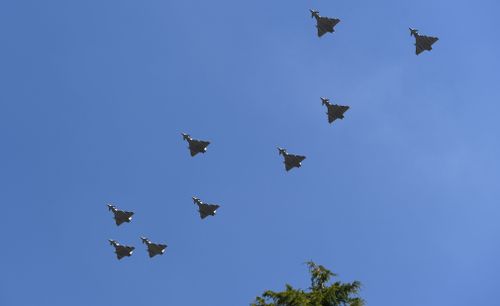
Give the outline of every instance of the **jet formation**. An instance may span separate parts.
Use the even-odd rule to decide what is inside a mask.
[[[327,33],[334,33],[336,25],[340,22],[340,19],[320,16],[319,11],[310,9],[311,17],[316,19],[317,36],[320,37]],[[431,51],[434,43],[438,41],[438,37],[420,35],[418,29],[409,28],[411,36],[415,37],[416,56],[425,51]],[[322,105],[327,106],[328,121],[331,125],[335,120],[344,118],[344,113],[351,107],[342,105],[332,104],[328,98],[321,97]],[[202,140],[193,139],[189,134],[181,133],[184,140],[188,142],[188,147],[192,158],[199,153],[205,153],[210,142]],[[278,147],[279,155],[283,155],[285,167],[287,172],[294,168],[300,168],[302,161],[306,159],[305,156],[289,154],[286,149]],[[198,206],[198,211],[202,220],[209,216],[215,216],[217,210],[220,206],[216,204],[209,204],[202,202],[198,197],[192,197],[194,203]],[[147,246],[147,250],[150,258],[159,255],[163,255],[168,245],[164,244],[154,243],[146,237],[140,237],[143,243]],[[108,204],[108,209],[113,212],[116,225],[118,226],[125,222],[130,223],[134,212],[126,211],[117,209],[114,205]],[[124,257],[130,257],[135,249],[135,247],[131,246],[122,245],[115,240],[109,239],[109,243],[114,247],[116,256],[120,260]]]
[[[124,257],[130,257],[132,254],[135,248],[136,247],[130,246],[125,246],[120,244],[114,240],[110,239],[109,240],[110,243],[113,247],[114,245],[116,255],[118,260],[120,260]]]
[[[205,153],[207,149],[207,147],[210,143],[209,141],[205,141],[193,139],[190,135],[185,133],[181,133],[183,137],[183,139],[187,141],[189,145],[189,148],[191,156],[195,156],[199,153]]]
[[[108,209],[113,212],[115,221],[117,226],[121,225],[123,222],[127,222],[128,223],[131,221],[132,217],[134,214],[134,212],[125,211],[117,209],[116,206],[112,205],[113,204],[108,204]]]
[[[286,149],[278,147],[279,154],[283,156],[284,158],[285,170],[288,171],[295,167],[299,168],[300,166],[301,168],[301,163],[306,157],[304,156],[291,154],[287,153]]]
[[[338,105],[336,104],[332,104],[328,98],[325,98],[321,97],[322,104],[326,106],[327,108],[328,121],[330,124],[334,121],[338,119],[342,119],[344,118],[344,114],[349,108],[349,106]]]
[[[439,39],[436,37],[421,35],[419,34],[417,29],[415,29],[409,28],[410,32],[410,35],[415,37],[416,55],[418,55],[424,51],[427,50],[427,51],[431,51],[432,49],[432,45]]]
[[[202,202],[199,198],[195,197],[192,197],[193,201],[197,206],[198,204],[198,209],[200,216],[201,220],[207,217],[208,216],[215,216],[216,212],[216,211],[220,206],[216,204],[209,204]]]
[[[163,255],[167,246],[166,244],[157,244],[152,242],[147,238],[145,237],[141,237],[142,242],[147,245],[149,256],[151,258],[157,255]]]
[[[323,17],[319,15],[319,11],[310,9],[311,14],[311,18],[315,17],[316,21],[317,33],[318,37],[322,36],[326,33],[332,33],[335,31],[334,28],[340,21],[340,19],[333,18]]]

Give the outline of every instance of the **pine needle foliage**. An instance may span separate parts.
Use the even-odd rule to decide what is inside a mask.
[[[365,305],[365,301],[358,296],[362,284],[357,281],[350,283],[344,283],[337,281],[329,285],[330,278],[338,276],[321,265],[318,265],[310,260],[307,264],[311,278],[311,285],[308,291],[293,288],[290,284],[286,284],[284,291],[276,292],[270,290],[266,291],[253,302],[250,306],[361,306]]]

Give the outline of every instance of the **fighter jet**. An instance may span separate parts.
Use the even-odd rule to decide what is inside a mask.
[[[322,103],[322,104],[327,106],[327,109],[328,121],[330,124],[337,119],[342,119],[344,118],[344,114],[349,108],[349,106],[344,106],[335,104],[331,104],[329,99],[321,97]]]
[[[319,37],[323,36],[326,32],[332,33],[334,32],[334,28],[340,21],[340,19],[324,17],[319,16],[319,11],[310,9],[311,14],[311,18],[315,18],[317,22],[316,26],[318,31],[317,35]]]
[[[279,153],[281,156],[282,154],[284,158],[284,162],[286,171],[288,171],[295,167],[297,167],[297,168],[301,167],[301,162],[306,158],[305,156],[295,155],[287,153],[286,149],[278,147]]]
[[[163,255],[167,246],[168,245],[162,244],[156,244],[150,241],[149,239],[145,237],[141,237],[142,242],[147,245],[149,256],[151,258],[157,255]]]
[[[215,216],[216,212],[216,210],[221,206],[214,204],[209,204],[203,203],[200,199],[196,197],[192,197],[194,203],[198,205],[198,207],[201,219],[203,219],[210,215],[211,216]]]
[[[120,260],[124,257],[127,256],[127,257],[131,256],[135,247],[131,246],[123,246],[121,245],[117,242],[111,239],[109,239],[110,244],[113,246],[114,246],[116,255],[117,255],[117,259]]]
[[[436,37],[434,37],[422,35],[419,34],[417,29],[415,29],[409,28],[410,32],[410,35],[415,37],[416,55],[418,55],[427,49],[428,51],[432,50],[432,45],[439,39]]]
[[[183,137],[183,139],[187,141],[189,145],[189,149],[192,157],[199,153],[205,153],[210,142],[206,141],[196,140],[194,139],[189,135],[185,133],[181,133]]]
[[[129,222],[131,221],[132,217],[134,214],[134,212],[125,211],[117,209],[116,206],[112,205],[113,204],[108,204],[108,209],[114,213],[114,218],[117,226],[118,226],[124,222],[130,223]]]

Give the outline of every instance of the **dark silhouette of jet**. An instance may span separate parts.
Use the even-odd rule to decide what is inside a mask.
[[[183,139],[187,141],[189,145],[189,148],[191,156],[194,156],[199,153],[205,153],[210,142],[206,141],[197,140],[193,139],[190,135],[185,133],[181,133],[183,137]]]
[[[322,103],[322,104],[327,106],[327,109],[328,121],[330,124],[337,119],[342,119],[344,118],[344,114],[349,108],[349,106],[344,106],[335,104],[331,104],[329,99],[321,97]]]
[[[410,35],[415,37],[416,55],[418,55],[424,51],[426,50],[431,51],[432,49],[432,45],[439,39],[436,37],[434,37],[422,35],[419,34],[417,29],[408,28],[410,29]]]
[[[116,206],[112,205],[113,204],[108,204],[108,209],[114,213],[114,218],[117,226],[118,226],[124,222],[130,223],[129,222],[131,221],[132,217],[134,214],[134,212],[125,211],[117,209]]]
[[[214,204],[209,204],[203,203],[200,199],[196,197],[192,197],[194,203],[198,205],[198,209],[201,219],[203,219],[210,215],[211,216],[215,216],[216,212],[216,210],[221,206]]]
[[[335,31],[334,28],[340,21],[340,19],[333,18],[323,17],[319,15],[319,11],[310,9],[311,14],[311,18],[315,17],[317,24],[316,26],[318,31],[317,33],[318,37],[322,36],[326,33],[332,33]]]
[[[300,166],[301,168],[301,162],[307,157],[303,156],[297,155],[287,153],[286,149],[278,147],[279,154],[284,156],[284,162],[286,171],[288,171],[295,167],[299,168]]]
[[[157,255],[163,255],[167,246],[166,244],[157,244],[152,242],[147,238],[145,237],[141,237],[142,242],[147,245],[149,256],[151,258]]]
[[[114,246],[116,255],[118,260],[120,260],[124,257],[128,257],[131,256],[135,247],[131,246],[125,246],[121,245],[117,242],[111,239],[109,241],[112,246]]]

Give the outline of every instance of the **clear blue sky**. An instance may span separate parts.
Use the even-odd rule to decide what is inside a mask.
[[[363,284],[362,296],[373,306],[497,305],[500,268],[500,160],[500,58],[498,1],[400,1],[255,1],[7,0],[0,2],[0,56],[1,204],[0,305],[204,305],[223,306],[246,305],[266,289],[280,290],[286,282],[305,289],[309,283],[304,262],[311,259],[332,269],[345,281],[360,280]],[[322,15],[341,18],[335,34],[318,39],[308,8],[317,8]],[[433,50],[416,57],[408,26],[440,38]],[[344,120],[328,125],[320,95],[351,107]],[[179,133],[183,131],[212,142],[206,155],[191,158]],[[286,172],[276,149],[278,145],[307,156],[302,168]],[[116,227],[105,205],[109,202],[136,213],[132,223]],[[141,234],[169,245],[166,255],[149,259],[139,238]],[[216,217],[200,220],[192,196],[222,205]],[[107,238],[136,246],[134,256],[117,261]]]

